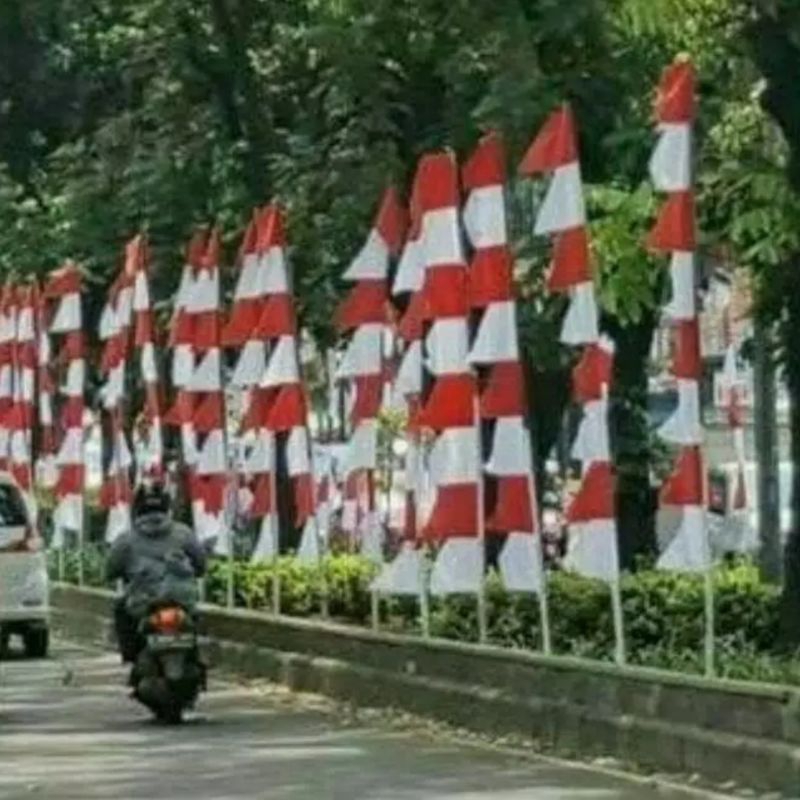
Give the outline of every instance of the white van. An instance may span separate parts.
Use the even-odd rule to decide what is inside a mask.
[[[45,551],[37,528],[35,510],[10,474],[0,471],[0,652],[6,651],[11,635],[20,636],[28,657],[42,658],[47,655],[49,644],[49,584]]]

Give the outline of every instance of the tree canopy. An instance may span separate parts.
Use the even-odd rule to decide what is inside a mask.
[[[69,256],[79,261],[88,276],[90,305],[98,308],[127,238],[144,228],[154,248],[157,297],[167,297],[178,281],[183,246],[195,225],[215,220],[223,229],[229,265],[252,206],[277,198],[288,209],[296,292],[303,324],[324,347],[334,339],[331,309],[342,291],[338,278],[368,229],[375,204],[387,182],[406,190],[417,157],[427,149],[448,146],[464,157],[486,129],[498,129],[506,140],[511,175],[528,141],[554,106],[565,100],[573,105],[580,126],[582,169],[587,182],[604,325],[617,341],[618,466],[621,476],[621,514],[639,527],[653,458],[644,421],[649,347],[664,297],[664,269],[642,247],[655,205],[645,177],[654,139],[651,110],[654,86],[663,67],[678,53],[687,53],[699,67],[701,104],[697,159],[704,248],[752,269],[764,319],[782,326],[785,346],[793,340],[794,298],[800,153],[800,101],[795,97],[800,69],[800,11],[791,0],[525,0],[508,4],[481,0],[130,0],[8,0],[0,5],[0,275],[42,273]],[[521,327],[528,361],[550,376],[533,395],[549,427],[543,441],[551,445],[568,395],[569,353],[554,345],[563,301],[542,296],[546,244],[531,237],[531,210],[538,188],[512,178],[512,232],[520,263]]]

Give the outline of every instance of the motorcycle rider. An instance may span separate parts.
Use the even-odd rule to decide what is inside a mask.
[[[196,579],[205,575],[207,553],[189,526],[173,520],[171,512],[172,501],[166,486],[160,481],[147,480],[140,483],[134,495],[132,511],[133,529],[117,538],[110,553],[106,567],[107,579],[112,582],[121,579],[124,584],[124,593],[117,601],[114,608],[115,628],[123,662],[134,662],[141,647],[137,625],[155,601],[175,601],[191,612],[197,603]]]

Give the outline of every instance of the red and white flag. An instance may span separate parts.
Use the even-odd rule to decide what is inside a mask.
[[[58,475],[55,488],[56,506],[53,517],[54,525],[54,548],[63,547],[66,530],[83,536],[85,467],[84,446],[84,399],[86,372],[85,349],[81,298],[82,282],[78,266],[68,261],[64,266],[50,274],[45,289],[45,297],[51,301],[54,307],[50,323],[50,335],[58,338],[59,345],[54,359],[63,374],[59,392],[62,396],[59,421],[60,441],[56,456]]]
[[[352,431],[344,463],[345,486],[352,489],[345,498],[351,523],[360,537],[361,552],[378,564],[383,562],[383,531],[375,499],[375,471],[377,467],[378,416],[383,403],[386,372],[385,353],[388,334],[389,275],[390,259],[399,253],[406,227],[406,214],[393,188],[385,192],[372,228],[365,243],[342,277],[353,285],[337,310],[337,325],[348,341],[336,376],[346,382],[350,401],[350,420]]]
[[[101,359],[100,370],[105,379],[101,392],[103,407],[106,413],[105,421],[107,448],[105,456],[105,473],[100,495],[101,506],[107,510],[105,539],[110,543],[131,528],[131,512],[132,490],[130,479],[130,471],[133,461],[125,428],[127,387],[126,381],[128,361],[130,357],[133,298],[133,277],[123,269],[110,288],[107,301],[102,311],[99,327],[99,335],[104,344]]]
[[[524,175],[549,174],[552,179],[537,217],[535,233],[549,233],[553,238],[553,255],[548,282],[549,291],[567,293],[570,299],[562,330],[561,342],[584,347],[572,377],[574,399],[582,406],[583,416],[572,450],[572,457],[582,463],[581,483],[567,510],[570,539],[565,565],[586,576],[612,582],[617,580],[619,573],[618,545],[614,505],[615,488],[609,445],[607,400],[613,368],[613,344],[599,333],[597,303],[592,275],[575,124],[570,108],[564,105],[550,116],[525,155],[520,170]]]
[[[476,332],[470,347],[469,359],[482,376],[481,417],[490,437],[490,450],[483,468],[486,482],[485,502],[486,530],[489,535],[505,534],[506,539],[498,564],[502,580],[509,591],[538,592],[542,586],[542,553],[538,530],[538,521],[530,435],[525,422],[526,412],[523,370],[520,360],[512,268],[513,259],[507,237],[505,194],[506,173],[504,148],[498,134],[489,134],[483,138],[463,169],[463,182],[468,194],[463,214],[464,225],[473,249],[470,267],[470,297],[473,313],[479,316]],[[494,395],[493,402],[484,402],[490,390]]]
[[[561,341],[571,345],[589,344],[598,340],[598,314],[591,271],[582,183],[574,119],[570,108],[565,104],[550,116],[524,156],[520,169],[523,175],[547,174],[551,177],[548,190],[538,212],[534,231],[537,235],[550,234],[554,242],[553,257],[548,282],[549,291],[567,293],[570,304],[562,326]]]
[[[315,512],[314,490],[307,419],[308,404],[301,377],[297,326],[286,254],[285,218],[282,209],[274,203],[256,212],[255,222],[245,237],[237,302],[255,298],[259,303],[247,312],[257,319],[254,328],[237,334],[246,342],[263,342],[265,349],[265,364],[254,382],[255,373],[246,373],[244,383],[250,386],[242,427],[250,444],[244,467],[251,481],[253,498],[249,515],[261,521],[260,534],[252,557],[254,561],[271,560],[279,554],[277,497],[277,447],[285,448],[287,470],[292,492],[294,524],[303,528]],[[251,279],[255,287],[246,291],[242,286],[245,267],[260,277]]]
[[[165,422],[180,428],[195,530],[202,540],[213,540],[216,553],[226,555],[232,546],[227,509],[229,485],[225,405],[222,377],[222,355],[219,265],[220,251],[219,232],[215,229],[197,232],[188,246],[186,263],[176,299],[171,334],[173,351],[172,378],[177,391],[173,406],[165,417]]]
[[[36,413],[37,341],[36,319],[37,315],[37,299],[34,287],[26,286],[17,288],[15,331],[13,355],[14,369],[14,382],[12,406],[6,421],[10,431],[10,470],[20,488],[32,499],[33,479],[33,429]]]
[[[404,475],[404,504],[400,549],[396,556],[384,565],[372,585],[373,590],[385,594],[419,596],[425,591],[424,568],[424,553],[421,548],[420,507],[424,495],[422,455],[420,432],[415,420],[419,408],[423,389],[423,347],[425,298],[424,293],[425,265],[423,256],[421,218],[418,199],[419,189],[416,179],[411,193],[409,226],[397,266],[391,291],[397,305],[402,310],[393,314],[395,336],[401,351],[399,365],[395,371],[393,385],[393,405],[407,409],[406,444]]]
[[[57,482],[57,471],[55,462],[56,448],[56,423],[54,409],[55,386],[52,368],[52,352],[48,324],[49,318],[47,304],[42,292],[37,288],[35,292],[37,344],[37,366],[39,444],[37,456],[36,469],[37,486],[51,490]],[[2,375],[2,366],[0,366],[0,378]]]
[[[11,283],[4,285],[0,299],[0,467],[7,472],[11,469],[11,418],[14,402],[16,323],[17,312],[16,299],[16,289]]]
[[[140,424],[137,431],[137,446],[136,450],[137,470],[140,476],[161,477],[164,473],[164,460],[162,392],[157,355],[157,340],[149,277],[150,265],[150,252],[146,238],[140,234],[126,244],[124,273],[132,285],[132,315],[133,343],[139,362],[139,377],[144,399]]]
[[[692,170],[692,143],[695,114],[695,70],[689,62],[677,61],[664,71],[658,90],[655,107],[659,139],[650,162],[650,175],[656,190],[667,193],[647,242],[651,250],[669,255],[672,298],[666,310],[672,325],[673,345],[671,372],[676,384],[678,397],[677,409],[660,429],[661,438],[680,449],[675,471],[664,485],[661,495],[662,520],[678,520],[658,562],[662,568],[694,571],[708,569],[711,559],[705,509],[705,483],[702,454],[703,431],[700,404],[700,385],[702,374],[699,319],[696,300],[695,251],[696,246],[694,180]]]
[[[477,387],[469,359],[469,319],[470,309],[469,274],[461,239],[459,178],[458,167],[452,152],[424,155],[419,164],[415,182],[414,205],[420,216],[420,244],[424,275],[422,291],[423,363],[429,376],[429,390],[424,385],[420,406],[415,415],[414,424],[428,441],[428,485],[417,510],[422,538],[440,545],[432,570],[430,587],[432,594],[441,595],[460,592],[479,593],[484,575],[484,543],[482,535],[482,474],[477,408]]]

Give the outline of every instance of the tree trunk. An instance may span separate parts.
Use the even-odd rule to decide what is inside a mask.
[[[780,502],[779,469],[777,447],[777,430],[775,414],[776,396],[775,387],[774,338],[769,327],[756,318],[754,341],[754,412],[755,454],[757,470],[759,524],[758,529],[760,546],[759,563],[762,575],[767,580],[777,582],[781,581]]]
[[[794,270],[787,270],[787,289],[786,296],[787,312],[782,331],[784,339],[785,371],[790,404],[791,459],[792,463],[791,528],[784,555],[784,584],[781,607],[781,624],[780,635],[782,647],[793,650],[800,645],[800,345],[800,273],[795,266]]]
[[[608,327],[616,345],[613,386],[611,391],[612,445],[614,451],[617,477],[617,518],[621,565],[625,570],[634,568],[638,557],[652,557],[656,552],[655,516],[657,505],[657,494],[650,483],[651,461],[648,414],[648,365],[656,322],[656,312],[650,310],[638,324],[620,325],[616,320],[608,319]]]
[[[791,152],[787,173],[795,191],[800,192],[800,106],[797,102],[797,86],[800,79],[800,46],[796,43],[791,23],[791,4],[766,4],[760,4],[745,29],[754,61],[766,80],[765,89],[761,96],[762,105],[780,127]],[[791,459],[793,476],[791,501],[792,517],[791,530],[784,553],[784,583],[781,613],[780,636],[782,647],[795,650],[800,644],[800,272],[796,262],[783,265],[782,271],[776,273],[785,285],[781,286],[785,314],[781,329],[786,379],[790,402]]]
[[[560,436],[565,412],[570,403],[570,372],[566,369],[555,369],[544,371],[532,369],[526,371],[526,390],[529,410],[528,423],[531,432],[537,499],[540,504],[545,484],[545,464]]]

